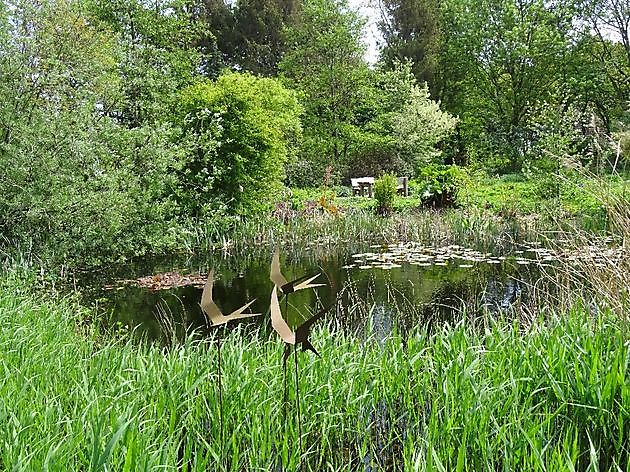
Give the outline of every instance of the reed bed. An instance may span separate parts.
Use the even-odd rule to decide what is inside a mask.
[[[245,255],[258,247],[265,248],[283,246],[286,251],[306,251],[329,250],[333,247],[345,247],[362,244],[385,244],[412,241],[422,241],[428,244],[442,245],[454,243],[470,245],[480,249],[488,249],[510,245],[515,241],[536,237],[543,230],[544,222],[535,219],[503,217],[485,210],[471,208],[467,209],[433,210],[420,210],[394,214],[389,217],[381,217],[368,210],[353,209],[338,216],[319,214],[312,216],[296,216],[283,223],[274,218],[265,218],[245,220],[226,231],[224,227],[211,221],[202,223],[185,235],[187,251],[191,253],[214,251],[223,251],[234,254]]]
[[[183,470],[266,471],[273,470],[346,471],[581,470],[630,471],[630,385],[627,380],[630,356],[625,320],[603,310],[595,316],[575,306],[567,313],[549,315],[525,329],[515,321],[489,319],[484,329],[460,323],[431,330],[417,329],[405,337],[394,334],[377,341],[345,335],[331,322],[315,331],[313,340],[324,359],[300,355],[304,451],[300,454],[291,404],[285,424],[280,340],[239,328],[226,335],[222,345],[225,429],[225,442],[220,442],[215,346],[212,339],[189,338],[168,348],[134,343],[130,336],[104,337],[96,325],[84,321],[92,315],[71,299],[42,300],[25,288],[24,278],[8,273],[0,284],[0,470],[96,471]]]
[[[542,234],[539,239],[543,241],[544,245],[562,255],[557,263],[548,270],[542,268],[541,276],[532,291],[536,296],[536,302],[530,307],[535,312],[551,309],[567,311],[577,303],[594,313],[604,310],[610,310],[618,317],[627,322],[629,318],[630,296],[630,188],[626,188],[627,182],[620,186],[613,188],[608,181],[580,168],[576,168],[583,180],[589,182],[589,186],[578,189],[597,202],[605,209],[606,230],[597,234],[587,231],[571,222],[560,218],[556,219],[556,231]],[[570,185],[570,181],[565,179],[565,185]]]

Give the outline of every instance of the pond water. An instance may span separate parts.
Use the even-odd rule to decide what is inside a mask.
[[[475,315],[486,309],[492,312],[506,310],[516,301],[527,297],[529,284],[539,277],[539,261],[550,258],[547,252],[534,244],[511,248],[506,254],[484,253],[456,245],[432,247],[410,243],[390,246],[363,246],[338,249],[329,253],[322,251],[300,254],[281,254],[281,269],[288,280],[309,274],[321,274],[317,280],[327,286],[295,292],[289,298],[287,307],[281,303],[289,324],[297,324],[322,306],[336,304],[327,317],[349,332],[380,337],[386,336],[394,329],[405,331],[419,324],[432,326],[459,320],[463,313]],[[147,261],[122,271],[105,274],[94,286],[102,287],[88,294],[92,300],[97,299],[101,308],[105,309],[110,326],[128,327],[149,340],[166,340],[174,335],[181,337],[192,330],[207,332],[208,328],[199,304],[206,275],[211,268],[215,272],[214,300],[226,314],[253,300],[252,311],[267,315],[241,321],[244,325],[269,327],[270,323],[268,312],[272,283],[269,278],[273,249],[269,248],[241,257],[215,253],[206,259],[198,258],[179,260],[175,258]]]

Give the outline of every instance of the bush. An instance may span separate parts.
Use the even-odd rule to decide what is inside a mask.
[[[349,197],[353,196],[352,188],[348,186],[339,185],[341,186],[335,186],[336,196],[339,197]]]
[[[422,87],[414,85],[411,90],[410,96],[408,101],[399,113],[393,113],[391,125],[397,140],[400,153],[406,157],[409,162],[413,163],[415,167],[440,159],[440,152],[436,149],[436,145],[451,134],[457,125],[458,119],[441,110],[439,103],[431,100],[426,84]]]
[[[183,172],[179,198],[186,213],[201,217],[222,206],[228,214],[247,215],[269,210],[281,190],[285,163],[294,152],[294,145],[301,131],[300,117],[301,110],[295,94],[282,86],[278,80],[269,78],[259,78],[249,74],[230,73],[222,75],[216,82],[205,82],[186,88],[183,93],[180,119],[188,152]]]
[[[374,182],[374,196],[377,202],[377,212],[382,215],[386,215],[391,213],[397,192],[397,178],[391,174],[384,174]]]
[[[436,207],[451,207],[456,205],[458,192],[465,182],[466,178],[465,171],[455,165],[449,166],[444,165],[430,164],[421,169],[418,180],[421,186],[420,197],[424,205]]]
[[[177,241],[172,215],[177,211],[169,193],[176,183],[173,170],[179,161],[179,149],[170,126],[151,123],[128,129],[119,123],[118,114],[122,90],[118,76],[116,39],[110,34],[95,27],[77,2],[44,2],[40,7],[12,9],[10,23],[0,7],[0,37],[12,38],[0,41],[0,176],[0,252],[10,252],[20,246],[48,265],[86,266],[146,253],[169,250]]]

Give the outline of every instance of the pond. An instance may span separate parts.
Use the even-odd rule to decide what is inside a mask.
[[[327,285],[316,289],[299,291],[290,296],[285,314],[290,324],[296,324],[323,306],[336,303],[337,307],[326,316],[346,331],[365,336],[384,337],[394,329],[403,332],[421,324],[431,327],[460,319],[464,314],[475,315],[486,309],[491,312],[507,311],[514,302],[527,298],[529,285],[539,277],[539,263],[552,260],[550,252],[533,243],[526,243],[512,247],[503,254],[491,254],[456,245],[426,246],[415,242],[395,245],[346,247],[329,252],[320,250],[297,254],[281,254],[281,269],[288,280],[306,275],[320,274],[316,281]],[[211,268],[215,273],[214,300],[226,314],[253,300],[252,311],[265,315],[238,322],[266,328],[270,325],[268,313],[272,283],[269,278],[273,248],[267,248],[239,257],[216,253],[205,259],[193,258],[184,260],[173,258],[151,260],[103,275],[93,286],[102,287],[87,293],[108,313],[109,326],[133,329],[137,335],[153,340],[167,340],[175,335],[178,339],[194,329],[204,334],[208,328],[199,304],[206,275]]]

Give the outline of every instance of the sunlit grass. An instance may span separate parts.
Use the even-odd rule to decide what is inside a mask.
[[[300,460],[304,470],[615,470],[629,471],[630,386],[628,379],[630,344],[623,320],[604,313],[591,317],[581,308],[559,315],[549,315],[526,328],[513,322],[487,320],[485,329],[459,324],[428,333],[421,327],[405,340],[395,334],[383,342],[343,335],[332,323],[315,331],[313,340],[324,359],[300,354],[304,452],[301,458],[292,414],[283,427],[283,384],[280,341],[260,334],[253,337],[238,329],[223,340],[225,443],[220,445],[215,345],[210,341],[189,340],[175,347],[139,346],[125,336],[115,339],[104,337],[93,324],[81,322],[90,314],[68,299],[40,301],[10,273],[0,285],[0,470],[96,471],[177,470],[272,470],[281,460],[287,470],[296,470]]]

